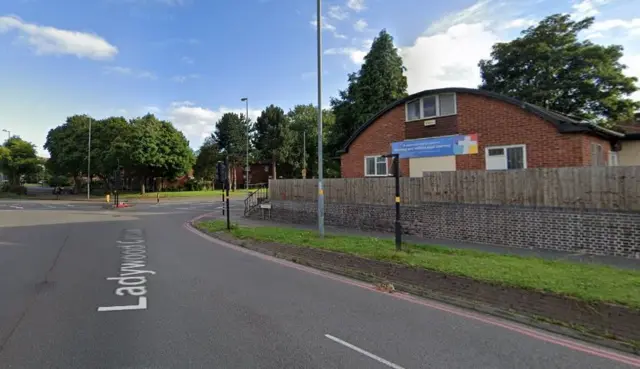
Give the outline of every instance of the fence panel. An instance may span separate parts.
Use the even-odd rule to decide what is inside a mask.
[[[401,198],[403,204],[417,204],[429,202],[464,203],[555,207],[633,210],[640,211],[640,166],[618,167],[541,168],[507,171],[462,171],[425,173],[424,178],[401,178]],[[394,178],[375,178],[328,179],[324,181],[326,202],[364,204],[390,205],[394,203]],[[317,201],[317,179],[277,179],[269,182],[270,198],[276,200]]]

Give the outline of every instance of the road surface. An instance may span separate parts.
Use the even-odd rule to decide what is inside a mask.
[[[514,324],[400,294],[386,294],[372,290],[367,285],[216,243],[188,229],[184,222],[208,211],[220,212],[218,199],[212,201],[166,202],[159,205],[144,204],[122,211],[103,210],[98,204],[17,202],[0,202],[0,368],[125,368],[129,369],[168,368],[435,368],[439,369],[470,368],[604,368],[640,368],[639,358],[606,350]],[[242,201],[233,200],[234,217],[241,213]]]

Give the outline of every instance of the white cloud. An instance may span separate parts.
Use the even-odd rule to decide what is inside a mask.
[[[400,52],[403,58],[408,82],[408,92],[412,93],[427,89],[446,87],[477,87],[481,81],[478,63],[480,59],[489,57],[492,45],[499,41],[498,35],[487,29],[483,23],[459,24],[451,27],[444,32],[433,35],[419,37],[412,46],[400,48]]]
[[[359,32],[363,32],[367,29],[368,25],[366,21],[362,19],[360,19],[354,23],[354,29]]]
[[[610,2],[610,0],[582,0],[580,1],[575,1],[572,7],[573,11],[571,14],[573,18],[578,19],[582,19],[586,17],[591,17],[600,14],[599,7],[606,4]]]
[[[598,22],[594,22],[589,31],[597,32],[602,31],[609,31],[618,28],[629,30],[636,30],[640,29],[640,18],[629,19],[631,20],[614,19],[610,19]]]
[[[326,55],[346,55],[350,58],[353,63],[358,64],[363,63],[365,57],[368,51],[350,47],[345,47],[343,48],[334,48],[326,49],[324,53]]]
[[[523,29],[536,25],[538,22],[532,19],[518,18],[519,19],[514,19],[506,22],[502,25],[501,29],[515,29],[513,28]]]
[[[176,128],[182,131],[189,140],[192,147],[196,148],[200,146],[204,139],[214,132],[216,122],[226,113],[246,114],[245,108],[242,107],[234,109],[230,109],[226,107],[220,107],[216,110],[212,110],[208,108],[197,106],[194,103],[186,101],[186,102],[173,102],[167,111],[168,119],[173,123]],[[249,116],[254,122],[261,113],[259,110],[249,110]]]
[[[493,13],[495,15],[496,6],[490,8],[491,0],[480,0],[470,6],[460,11],[449,13],[437,21],[433,22],[427,30],[426,34],[433,34],[446,31],[451,27],[458,24],[465,24],[484,23],[491,19]]]
[[[104,74],[116,74],[130,76],[137,78],[155,80],[158,78],[154,73],[148,71],[142,70],[135,70],[127,67],[115,66],[108,66],[104,68]]]
[[[328,16],[334,19],[338,20],[342,20],[347,19],[349,15],[348,12],[343,9],[339,6],[335,5],[329,7]]]
[[[25,22],[18,17],[10,16],[2,16],[0,19],[0,33],[16,30],[21,34],[19,39],[25,42],[33,48],[36,54],[41,55],[74,55],[80,58],[86,58],[96,60],[107,60],[111,59],[118,53],[118,49],[103,38],[95,34],[61,29],[33,24]]]
[[[640,53],[635,55],[624,55],[621,59],[621,63],[627,66],[627,69],[625,69],[625,75],[635,77],[640,81]],[[637,101],[640,101],[640,91],[638,91],[630,96]],[[636,82],[637,85],[640,89],[640,82]]]
[[[171,78],[173,82],[181,83],[185,82],[188,80],[192,79],[196,79],[200,78],[200,75],[198,74],[190,74],[186,75],[177,75]]]
[[[326,17],[322,16],[321,19],[322,24],[322,28],[323,30],[331,32],[334,37],[341,39],[347,39],[346,35],[342,34],[338,32],[336,27],[330,23],[326,21]],[[315,16],[314,17],[310,22],[311,25],[315,28],[317,28],[317,20]]]
[[[182,62],[186,64],[194,64],[195,60],[191,58],[186,56],[183,56],[181,59]]]
[[[347,2],[347,6],[351,9],[357,12],[359,12],[365,9],[366,9],[365,2],[364,0],[348,0]]]

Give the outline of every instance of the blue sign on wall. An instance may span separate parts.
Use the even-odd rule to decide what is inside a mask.
[[[478,145],[477,134],[472,134],[468,135],[458,135],[419,139],[391,143],[393,154],[399,154],[399,158],[437,157],[442,156],[462,155],[467,154],[477,154],[478,150]]]

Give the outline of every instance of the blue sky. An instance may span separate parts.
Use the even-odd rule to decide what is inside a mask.
[[[315,0],[309,0],[15,0],[0,3],[0,127],[35,143],[41,154],[47,154],[42,148],[48,130],[64,122],[66,116],[86,113],[98,118],[113,115],[132,117],[151,112],[171,121],[186,134],[195,149],[214,128],[215,122],[225,111],[244,112],[241,97],[249,96],[250,115],[254,117],[266,106],[273,103],[287,110],[296,104],[316,103],[316,85]],[[477,61],[488,56],[492,43],[511,40],[524,28],[547,15],[557,12],[570,13],[576,18],[596,15],[596,23],[591,31],[583,36],[602,44],[617,43],[624,46],[628,74],[640,77],[640,2],[624,0],[453,0],[443,2],[416,0],[337,0],[323,2],[324,34],[324,105],[346,85],[347,73],[357,70],[373,38],[384,27],[394,36],[406,66],[410,92],[446,86],[475,87],[480,82]]]

